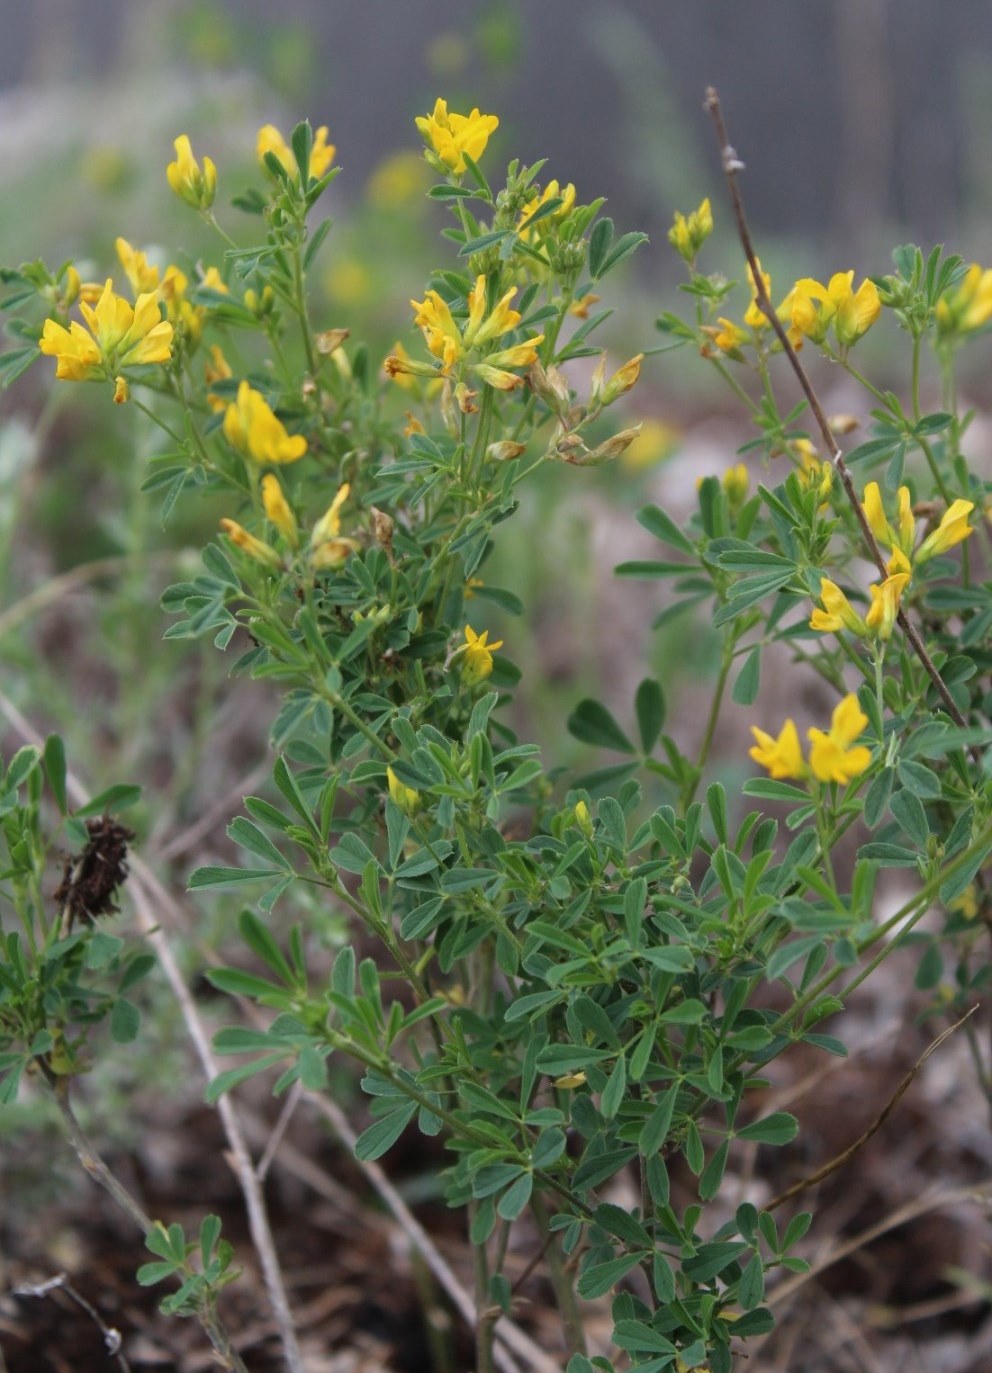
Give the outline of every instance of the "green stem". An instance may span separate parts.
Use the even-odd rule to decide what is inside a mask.
[[[546,1252],[549,1274],[563,1323],[568,1355],[585,1355],[587,1349],[583,1323],[579,1312],[573,1283],[560,1251],[557,1237],[554,1237]],[[542,1195],[538,1190],[532,1194],[531,1207],[541,1237],[550,1234],[550,1218]]]
[[[711,749],[724,695],[729,673],[733,660],[736,637],[733,632],[727,632],[724,636],[720,668],[693,779],[685,788],[682,801],[683,813],[691,805],[694,799]]]

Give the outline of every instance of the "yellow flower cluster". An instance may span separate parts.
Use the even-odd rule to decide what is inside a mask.
[[[881,311],[881,300],[873,283],[865,278],[855,292],[853,286],[854,271],[835,273],[825,285],[810,277],[798,280],[774,311],[786,327],[791,344],[798,349],[806,338],[819,345],[826,345],[831,330],[842,353],[854,345],[876,321]],[[742,349],[770,325],[759,304],[752,271],[748,264],[747,273],[753,298],[744,316],[744,328],[726,317],[718,317],[716,326],[705,326],[704,331],[719,350],[738,361],[743,360]],[[762,270],[761,276],[767,295],[771,293],[771,276]]]
[[[936,317],[938,336],[945,337],[954,334],[964,334],[980,328],[992,318],[992,269],[984,269],[977,263],[973,263],[953,291],[937,302]]]
[[[473,686],[490,675],[494,667],[493,653],[503,645],[503,640],[488,642],[488,630],[479,635],[467,624],[464,631],[465,643],[456,650],[452,660],[460,660],[460,673],[462,682],[467,686]]]
[[[417,117],[415,122],[428,147],[440,164],[456,175],[460,175],[466,171],[465,154],[475,162],[481,157],[490,136],[500,124],[496,115],[482,115],[477,107],[468,115],[449,113],[445,99],[438,98],[432,112],[426,116]]]
[[[168,362],[171,357],[173,325],[162,316],[156,291],[139,294],[134,306],[113,292],[112,280],[108,278],[95,306],[80,298],[79,307],[87,327],[73,320],[67,329],[52,318],[45,321],[39,347],[42,353],[56,357],[56,378],[81,381],[114,377],[120,370],[129,366]]]
[[[956,499],[945,512],[937,528],[927,535],[914,553],[915,533],[915,522],[909,489],[901,485],[897,491],[898,515],[897,528],[893,528],[886,516],[878,483],[873,482],[866,485],[863,502],[865,515],[875,537],[880,544],[890,549],[903,566],[900,570],[908,570],[910,565],[917,566],[942,553],[969,537],[973,531],[968,522],[968,517],[974,508],[974,503],[963,499]]]
[[[693,263],[702,245],[712,232],[713,222],[711,206],[709,198],[705,198],[698,207],[687,216],[679,212],[675,212],[673,225],[668,234],[668,240],[683,259],[688,263]]]
[[[755,726],[751,727],[757,743],[749,750],[749,756],[768,770],[773,779],[803,780],[811,776],[819,781],[845,784],[865,771],[870,764],[871,754],[867,747],[856,743],[869,721],[861,708],[854,693],[846,696],[833,711],[830,730],[824,731],[814,728],[808,730],[810,749],[808,764],[804,759],[795,723],[791,718],[786,720],[777,739]]]
[[[457,365],[463,364],[470,353],[478,352],[518,326],[522,315],[509,305],[518,288],[511,288],[487,314],[486,307],[486,279],[480,274],[468,296],[468,319],[461,329],[453,318],[450,308],[437,291],[428,290],[423,301],[412,300],[416,325],[421,328],[428,350],[441,363],[440,374],[449,378]],[[523,385],[523,377],[508,369],[529,366],[537,359],[537,347],[545,336],[537,335],[523,342],[485,354],[484,360],[468,363],[466,367],[488,385],[501,390],[510,390]],[[416,362],[398,352],[388,356],[384,364],[387,374],[394,378],[403,374],[436,377],[439,369],[429,364]]]

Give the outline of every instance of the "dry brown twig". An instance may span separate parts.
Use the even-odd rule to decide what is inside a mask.
[[[750,234],[737,177],[744,165],[730,143],[718,95],[714,87],[708,87],[704,106],[712,119],[720,145],[722,166],[730,195],[739,237],[752,274],[756,300],[778,339],[806,398],[833,465],[839,476],[873,561],[883,577],[888,575],[886,563],[856,492],[850,473],[813,386],[770,300]],[[905,637],[930,678],[949,715],[959,727],[966,727],[966,721],[931,658],[918,632],[900,606],[897,618]]]
[[[874,1136],[891,1114],[925,1063],[940,1046],[978,1010],[976,1004],[963,1016],[934,1039],[917,1061],[906,1074],[880,1113],[856,1141],[813,1173],[802,1179],[764,1204],[764,1209],[770,1211],[822,1181],[843,1166]]]

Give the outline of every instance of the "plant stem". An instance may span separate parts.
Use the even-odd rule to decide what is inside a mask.
[[[717,92],[711,86],[707,92],[706,106],[712,117],[720,144],[722,161],[742,245],[752,270],[757,301],[778,338],[803,391],[861,529],[864,540],[876,565],[883,577],[888,575],[886,563],[855,491],[852,479],[819,400],[766,290],[748,228],[736,174],[743,166],[729,141]],[[897,618],[900,627],[933,683],[950,717],[961,727],[966,727],[966,721],[934,664],[918,632],[900,607]]]
[[[563,1323],[568,1354],[585,1355],[587,1349],[583,1323],[579,1312],[572,1280],[561,1255],[557,1238],[554,1238],[546,1250],[549,1274]],[[541,1236],[550,1235],[550,1220],[543,1196],[538,1190],[531,1197],[531,1207]]]

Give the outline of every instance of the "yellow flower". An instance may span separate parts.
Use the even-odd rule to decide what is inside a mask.
[[[490,136],[498,126],[500,120],[494,115],[482,115],[476,106],[468,116],[448,112],[446,101],[439,97],[431,114],[416,118],[416,124],[429,148],[444,166],[458,176],[466,170],[465,153],[477,162],[485,149]]]
[[[417,790],[402,783],[395,773],[392,767],[388,765],[386,774],[389,794],[392,800],[403,813],[412,817],[420,807],[421,801],[420,794]]]
[[[340,510],[350,495],[350,485],[346,483],[341,486],[327,510],[314,527],[310,542],[310,562],[314,569],[336,568],[361,546],[356,539],[340,536],[341,522]]]
[[[204,364],[204,377],[205,385],[209,388],[217,381],[230,379],[232,375],[232,370],[220,346],[212,345],[210,349],[210,360]],[[228,403],[223,397],[212,393],[208,389],[207,401],[211,409],[217,412],[226,410]]]
[[[290,178],[298,177],[298,169],[294,153],[277,127],[267,123],[259,131],[256,144],[257,159],[267,171],[265,155],[270,152],[276,157]],[[320,179],[332,165],[337,148],[327,143],[328,126],[320,126],[314,133],[309,162],[309,176],[313,179]]]
[[[341,524],[340,510],[347,500],[350,493],[350,484],[346,483],[340,487],[328,509],[314,527],[311,540],[313,546],[317,546],[326,540],[334,538],[340,534]]]
[[[260,464],[279,464],[293,462],[302,457],[307,447],[306,439],[301,435],[290,436],[259,392],[252,389],[244,379],[240,384],[235,402],[227,406],[223,423],[224,434],[236,449]]]
[[[885,512],[878,483],[872,482],[865,487],[863,506],[867,521],[877,541],[890,549],[899,551],[908,559],[912,558],[915,535],[915,521],[909,488],[901,485],[896,493],[899,510],[897,531],[890,525]]]
[[[479,635],[467,624],[464,631],[466,643],[459,648],[456,655],[461,657],[461,680],[467,686],[472,686],[490,675],[493,670],[493,653],[501,647],[504,641],[488,642],[488,630]]]
[[[845,784],[866,770],[871,760],[870,750],[864,745],[853,746],[864,730],[868,722],[854,694],[849,694],[838,705],[833,712],[830,730],[826,732],[814,728],[807,732],[811,743],[810,768],[819,781]]]
[[[704,326],[704,332],[710,336],[718,349],[738,361],[744,360],[741,351],[742,346],[750,342],[749,333],[734,322],[724,317],[718,317],[717,322],[720,328],[713,326]]]
[[[267,517],[286,538],[295,546],[297,541],[298,529],[294,514],[286,499],[277,477],[268,472],[263,478],[261,483],[263,505]]]
[[[798,457],[800,466],[799,480],[806,489],[815,489],[820,502],[820,510],[825,509],[832,489],[833,473],[832,465],[829,461],[820,459],[814,446],[808,439],[800,438],[794,442],[792,446]]]
[[[956,499],[944,514],[937,529],[925,538],[915,556],[915,563],[922,563],[935,556],[946,551],[970,536],[974,530],[968,525],[968,516],[974,508],[974,503],[963,499]]]
[[[749,751],[749,757],[767,769],[773,779],[802,779],[807,773],[795,724],[790,717],[785,722],[777,740],[756,726],[750,726],[757,743]]]
[[[709,199],[705,198],[697,209],[687,216],[675,211],[673,226],[668,233],[668,240],[687,263],[693,262],[700,248],[713,229],[712,211]]]
[[[206,269],[199,284],[201,286],[225,295],[229,294],[229,288],[223,279],[218,268],[212,265]]]
[[[810,627],[818,632],[829,633],[838,633],[843,629],[849,630],[863,639],[867,634],[866,622],[853,608],[841,588],[827,578],[821,578],[819,597],[824,608],[814,610],[810,620]]]
[[[522,211],[518,229],[519,236],[523,241],[530,242],[533,237],[541,238],[552,223],[562,220],[574,207],[576,196],[575,185],[570,183],[562,189],[555,178],[549,182],[539,196],[535,195],[526,205]],[[540,207],[555,199],[560,199],[562,203],[557,208],[541,218],[532,228],[527,222],[537,211]]]
[[[441,375],[450,376],[455,365],[463,361],[470,352],[479,350],[517,327],[522,316],[509,305],[517,289],[510,289],[487,314],[485,276],[479,275],[467,298],[469,310],[464,332],[457,324],[446,301],[434,290],[426,291],[424,301],[411,300],[417,326],[421,328],[429,351],[441,362]],[[507,390],[523,385],[523,378],[508,369],[530,366],[537,359],[537,345],[543,341],[543,335],[537,335],[526,341],[486,354],[484,360],[468,363],[468,369],[475,372],[488,384],[498,389]],[[414,363],[400,355],[392,355],[384,362],[387,373],[392,376],[399,374],[438,376],[437,369]]]
[[[281,565],[281,559],[275,550],[251,534],[235,521],[225,518],[221,520],[221,527],[234,544],[254,559],[270,567],[277,567]]]
[[[80,307],[90,334],[73,320],[68,330],[50,318],[45,321],[39,347],[42,352],[57,359],[56,377],[60,379],[85,380],[115,374],[125,366],[165,362],[170,359],[173,330],[171,323],[162,319],[156,293],[139,294],[134,306],[113,292],[109,277],[95,307],[80,299]]]
[[[992,269],[983,269],[975,262],[952,292],[938,301],[936,308],[936,321],[939,335],[970,332],[982,326],[992,317]]]
[[[827,286],[811,278],[801,279],[790,294],[792,323],[796,330],[817,343],[823,343],[831,324],[841,348],[850,347],[872,326],[881,311],[881,302],[875,285],[865,278],[856,292],[852,290],[854,271],[834,273]]]
[[[875,637],[886,642],[891,636],[904,591],[910,580],[910,574],[903,572],[888,576],[882,584],[869,586],[872,603],[865,617],[865,624]]]
[[[589,318],[589,308],[600,300],[600,296],[590,292],[585,294],[577,300],[573,301],[569,308],[569,313],[581,320],[585,320]]]
[[[145,253],[137,250],[123,237],[118,237],[115,241],[115,247],[120,261],[136,296],[142,293],[154,292],[159,283],[160,276],[158,268],[150,264]]]
[[[755,279],[750,264],[747,264],[747,276],[752,294],[752,300],[744,316],[744,322],[749,328],[760,331],[769,327],[768,318],[758,302]],[[771,279],[769,274],[761,270],[759,261],[759,268],[761,279],[764,285],[766,295],[770,298],[771,288]]]
[[[177,159],[167,166],[166,173],[169,184],[175,194],[195,209],[206,210],[212,205],[216,191],[216,169],[212,159],[204,156],[202,169],[192,153],[189,137],[183,133],[173,141]]]
[[[196,344],[202,333],[204,311],[190,302],[186,297],[188,278],[177,266],[171,265],[167,267],[159,289],[159,296],[166,308],[167,316],[177,326],[181,325],[191,343]]]
[[[746,464],[738,463],[725,471],[722,477],[722,487],[732,508],[740,507],[746,499],[749,485],[749,476]]]
[[[644,357],[643,351],[631,358],[612,375],[609,380],[605,380],[606,354],[602,355],[592,377],[589,402],[591,407],[605,408],[631,389],[636,383],[639,377],[641,363]]]

